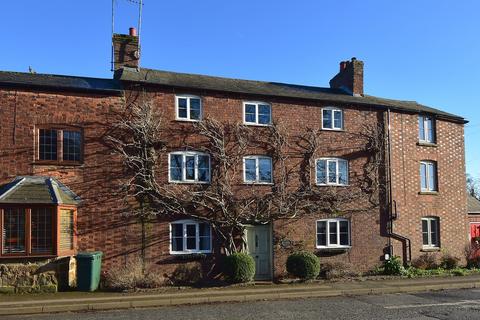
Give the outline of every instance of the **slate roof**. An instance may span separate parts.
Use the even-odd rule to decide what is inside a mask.
[[[80,202],[80,198],[67,187],[58,180],[52,177],[36,176],[19,176],[9,183],[0,188],[0,204],[55,204],[53,205],[63,204],[78,205]]]
[[[467,198],[467,209],[469,214],[480,214],[480,201],[474,197],[470,195],[468,195]]]
[[[109,79],[43,74],[0,71],[0,87],[44,88],[57,91],[64,90],[82,91],[121,95],[123,90],[122,81],[129,82],[166,86],[178,88],[206,90],[245,94],[261,96],[278,97],[320,101],[341,104],[351,104],[372,106],[384,109],[388,108],[399,111],[415,113],[424,113],[433,114],[440,118],[461,123],[468,123],[463,117],[449,113],[411,101],[387,99],[368,95],[360,96],[353,96],[340,89],[336,89],[274,82],[247,80],[182,73],[141,68],[142,69],[124,68],[115,72],[114,79]]]
[[[82,77],[59,75],[44,74],[0,71],[0,86],[15,87],[19,87],[44,88],[58,90],[67,90],[93,92],[102,92],[112,94],[122,94],[122,89],[121,84],[117,80],[97,78]]]
[[[129,68],[125,68],[118,70],[115,74],[115,79],[132,82],[175,87],[229,92],[245,94],[315,100],[345,104],[373,105],[383,109],[388,108],[395,110],[417,113],[425,113],[434,114],[441,118],[445,118],[457,122],[466,123],[467,121],[462,117],[420,104],[415,101],[409,101],[386,99],[368,95],[362,96],[352,96],[340,89],[335,89],[319,87],[273,82],[246,80],[174,72],[148,69],[144,68],[139,69]]]

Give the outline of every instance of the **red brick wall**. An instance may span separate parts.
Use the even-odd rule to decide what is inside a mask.
[[[441,250],[463,259],[463,249],[468,240],[466,201],[465,155],[464,148],[463,125],[441,120],[436,120],[437,146],[424,146],[418,145],[418,115],[392,113],[392,143],[393,199],[396,200],[399,217],[394,223],[394,231],[409,238],[412,243],[412,258],[418,257],[422,252],[421,216],[437,216],[440,220],[440,242]],[[431,160],[437,162],[438,180],[438,195],[433,195],[420,194],[420,160]],[[402,251],[399,242],[394,241],[395,253],[400,256]]]
[[[3,121],[0,130],[0,182],[6,182],[18,175],[55,175],[84,200],[78,212],[79,250],[100,250],[105,252],[105,267],[124,262],[130,254],[138,254],[140,250],[140,226],[133,220],[124,218],[124,206],[118,193],[119,178],[122,174],[121,161],[106,146],[102,138],[109,128],[113,111],[122,110],[123,102],[121,97],[71,93],[52,93],[36,91],[20,91],[1,89],[0,94],[0,117]],[[447,122],[438,122],[438,146],[434,148],[417,147],[416,116],[394,114],[394,190],[401,216],[396,225],[396,231],[411,237],[416,253],[421,239],[419,217],[424,214],[441,216],[442,246],[457,256],[466,240],[466,229],[464,173],[463,126]],[[181,150],[198,145],[198,137],[179,135],[179,128],[191,126],[191,123],[175,121],[175,92],[202,96],[204,114],[221,121],[242,122],[242,101],[264,101],[272,104],[273,118],[284,126],[290,135],[299,135],[306,127],[321,128],[321,103],[291,101],[284,99],[251,98],[246,96],[156,88],[152,93],[154,102],[164,116],[170,137],[169,150]],[[347,214],[351,219],[352,235],[352,247],[349,251],[321,257],[322,261],[340,261],[351,264],[358,270],[368,270],[379,264],[388,241],[385,235],[385,216],[378,206]],[[84,163],[78,166],[51,166],[39,165],[34,162],[34,127],[42,124],[78,125],[84,129]],[[363,176],[367,156],[359,151],[363,144],[350,134],[362,132],[364,123],[376,124],[382,121],[382,113],[375,109],[345,106],[345,132],[323,131],[322,146],[317,156],[336,156],[349,158],[350,164],[350,177],[352,186]],[[294,220],[279,220],[274,223],[274,252],[275,276],[281,276],[284,272],[285,260],[291,249],[282,247],[279,239],[289,239],[299,248],[315,252],[315,220],[328,216],[323,211],[311,216]],[[169,254],[169,231],[167,218],[148,224],[147,257],[158,266],[160,272],[169,273],[179,264]],[[417,161],[430,156],[439,162],[439,196],[418,196],[419,182]],[[162,183],[167,181],[167,152],[160,155],[164,175],[160,175]],[[351,204],[351,208],[364,208],[369,205],[365,199]],[[253,188],[243,185],[239,169],[238,191]],[[299,159],[292,156],[288,166],[298,167]],[[405,196],[402,190],[405,183],[406,189]],[[260,132],[264,129],[255,127]]]

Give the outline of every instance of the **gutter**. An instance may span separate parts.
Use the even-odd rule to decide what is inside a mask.
[[[387,160],[388,172],[387,170],[388,188],[388,195],[386,203],[388,210],[387,233],[389,237],[389,249],[390,257],[393,257],[394,255],[393,245],[390,243],[392,238],[402,242],[403,250],[402,254],[403,256],[403,261],[406,266],[411,260],[411,240],[407,237],[401,235],[394,232],[394,222],[398,217],[396,202],[393,198],[392,173],[392,169],[391,160],[392,156],[391,137],[391,111],[389,107],[387,110],[387,151],[388,155]]]

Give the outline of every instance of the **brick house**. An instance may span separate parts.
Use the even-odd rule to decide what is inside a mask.
[[[399,101],[366,95],[363,91],[363,62],[355,59],[341,62],[339,72],[330,82],[330,88],[326,88],[185,74],[140,68],[138,39],[131,35],[114,35],[114,78],[108,79],[8,72],[0,72],[0,116],[2,120],[0,139],[0,181],[5,184],[0,193],[0,263],[52,259],[85,250],[102,250],[106,269],[139,254],[141,244],[140,227],[136,220],[124,215],[125,205],[118,193],[119,178],[123,171],[122,163],[103,139],[112,124],[112,114],[122,111],[126,100],[140,92],[147,92],[154,105],[162,114],[167,130],[174,132],[208,116],[222,122],[240,122],[260,133],[274,121],[283,124],[289,135],[299,135],[308,128],[319,128],[321,142],[312,168],[301,167],[293,155],[288,165],[295,170],[311,170],[313,174],[310,183],[316,188],[356,188],[364,175],[369,156],[359,149],[358,141],[351,136],[360,136],[365,123],[383,129],[383,160],[374,177],[383,186],[371,191],[372,206],[363,198],[350,203],[351,208],[369,208],[360,211],[350,210],[334,214],[321,211],[291,219],[280,219],[259,225],[252,222],[246,229],[247,250],[257,261],[257,280],[284,277],[286,256],[299,249],[315,252],[324,261],[334,261],[348,264],[358,271],[368,271],[380,264],[386,254],[399,255],[407,262],[423,253],[446,251],[460,258],[468,240],[465,175],[464,127],[465,119],[412,101]],[[209,224],[195,219],[160,216],[149,225],[146,258],[165,274],[203,254],[201,263],[206,276],[213,276],[218,268],[222,250]],[[160,154],[161,172],[158,183],[210,183],[211,162],[208,154],[196,151],[197,138],[172,135],[166,152]],[[265,192],[275,186],[276,168],[270,156],[261,150],[248,150],[235,181],[237,190]]]

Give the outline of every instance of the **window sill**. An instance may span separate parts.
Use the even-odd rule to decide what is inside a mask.
[[[435,143],[420,141],[418,142],[417,143],[418,146],[429,147],[435,147],[433,148],[437,147],[437,144]]]
[[[347,251],[351,249],[353,247],[349,246],[343,246],[339,247],[317,247],[315,248],[319,251],[326,252],[332,252]]]
[[[347,184],[315,184],[316,186],[321,187],[349,187],[349,185]]]
[[[432,195],[436,196],[438,195],[438,191],[421,191],[417,194],[422,195]]]
[[[256,185],[265,186],[270,186],[275,184],[272,182],[244,182],[243,185],[247,185],[252,186]]]
[[[44,259],[48,259],[57,258],[60,256],[52,255],[34,255],[16,254],[2,254],[4,255],[0,255],[0,258],[5,259],[40,259],[38,258]]]
[[[247,126],[251,126],[264,127],[269,127],[273,125],[271,123],[267,124],[263,124],[255,123],[244,122],[243,124]]]
[[[81,162],[75,162],[57,161],[47,161],[37,160],[32,163],[33,165],[50,166],[59,166],[72,167],[76,167],[83,166],[83,163]]]
[[[169,181],[169,183],[174,184],[194,185],[209,185],[210,183],[210,181],[206,182],[194,181]]]
[[[419,250],[422,252],[437,252],[441,251],[441,248],[439,247],[421,247],[423,248]]]
[[[345,132],[345,129],[341,128],[343,129],[339,129],[325,128],[320,129],[323,131],[327,131],[340,132]]]
[[[188,119],[176,118],[175,121],[182,122],[200,122],[203,120],[201,119],[197,119],[199,120],[193,119]]]

